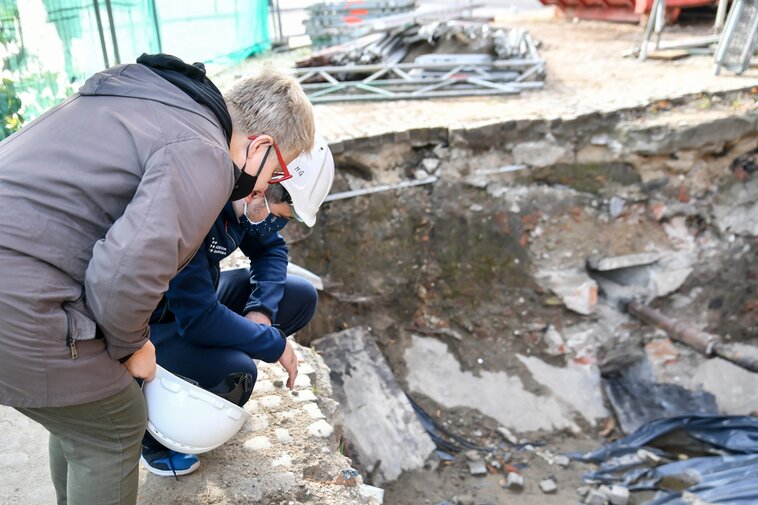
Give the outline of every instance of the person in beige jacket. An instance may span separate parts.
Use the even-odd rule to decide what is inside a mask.
[[[198,63],[193,66],[166,55],[143,55],[136,64],[121,65],[93,75],[74,95],[0,143],[0,355],[0,401],[42,424],[50,433],[50,467],[59,504],[136,504],[140,445],[146,422],[144,399],[134,377],[151,379],[155,372],[155,352],[149,340],[149,318],[175,274],[191,259],[227,200],[265,191],[267,183],[286,176],[286,164],[312,146],[314,134],[312,109],[300,86],[291,78],[272,72],[240,82],[223,98]],[[266,155],[275,143],[283,158]]]

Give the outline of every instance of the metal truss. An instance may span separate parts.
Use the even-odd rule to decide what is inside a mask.
[[[470,58],[477,55],[450,55],[446,61],[438,61],[391,64],[309,67],[295,69],[295,74],[312,103],[326,103],[344,101],[372,101],[509,94],[518,94],[521,90],[542,88],[545,84],[540,80],[544,74],[544,59],[511,59],[484,61],[480,58]]]
[[[733,4],[729,13],[721,40],[717,49],[715,59],[716,63],[715,74],[719,73],[721,67],[739,74],[746,71],[758,45],[758,0],[736,0]]]

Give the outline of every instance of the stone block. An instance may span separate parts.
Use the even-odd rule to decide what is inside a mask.
[[[270,380],[257,380],[254,389],[256,393],[268,393],[273,391],[276,389],[273,382]]]
[[[384,494],[384,489],[377,487],[365,484],[361,484],[358,488],[360,494],[365,498],[369,499],[373,498],[377,501],[379,505],[383,504]]]
[[[554,463],[564,468],[569,466],[570,464],[570,459],[568,456],[562,455],[556,455],[554,459]]]
[[[258,436],[250,439],[243,443],[243,448],[254,451],[269,449],[271,446],[269,439],[265,436]]]
[[[303,409],[311,419],[325,419],[324,415],[317,404],[312,402],[307,403],[303,404]]]
[[[312,383],[310,377],[307,375],[302,375],[298,374],[295,381],[294,386],[297,388],[308,388],[312,387]]]
[[[270,396],[266,396],[258,398],[258,402],[259,402],[261,406],[267,409],[274,409],[280,406],[282,402],[282,398],[278,396],[272,395],[268,395]]]
[[[523,489],[525,484],[525,480],[523,476],[515,472],[509,472],[506,478],[506,488],[516,491],[519,491]]]
[[[606,495],[596,490],[592,489],[586,495],[584,500],[584,504],[589,505],[607,505],[608,501]]]
[[[326,438],[330,436],[334,433],[334,429],[329,423],[324,420],[319,420],[309,425],[307,428],[308,433],[316,437],[322,438]]]
[[[267,429],[269,425],[268,420],[268,416],[265,414],[255,414],[250,417],[245,423],[242,430],[249,432],[258,432]]]
[[[273,460],[271,464],[272,468],[283,467],[288,467],[292,465],[292,458],[288,453],[283,453],[278,457]]]
[[[381,352],[372,339],[367,328],[358,327],[328,335],[314,342],[316,348],[330,368],[334,397],[340,404],[344,420],[345,435],[351,442],[365,468],[372,468],[382,461],[374,475],[374,482],[379,484],[396,479],[403,471],[421,468],[435,447],[429,436],[423,428],[403,391],[397,383]]]
[[[610,494],[608,497],[611,505],[627,505],[629,501],[630,497],[629,489],[625,487],[618,485],[613,485],[610,489]]]
[[[483,476],[487,474],[487,470],[485,462],[482,460],[475,461],[469,461],[468,464],[470,474],[476,476]]]
[[[304,363],[298,366],[298,375],[310,375],[315,373],[316,371],[311,365],[307,363]]]
[[[526,142],[516,145],[513,150],[513,156],[516,164],[522,164],[534,167],[547,167],[552,166],[563,160],[569,153],[564,147],[545,141],[539,141],[535,142]]]
[[[275,435],[278,441],[283,444],[287,444],[292,442],[293,438],[287,429],[277,428],[275,431]]]
[[[542,492],[546,494],[553,494],[557,492],[557,484],[552,478],[543,480],[538,484]]]
[[[292,391],[290,394],[293,401],[297,403],[312,402],[317,400],[316,396],[311,390],[307,389],[306,390],[296,391]]]

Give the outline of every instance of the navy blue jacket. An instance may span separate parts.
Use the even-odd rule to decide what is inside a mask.
[[[277,328],[255,323],[236,313],[219,302],[216,292],[220,275],[220,261],[239,247],[246,256],[251,259],[251,282],[254,288],[243,312],[256,311],[264,313],[275,322],[278,305],[282,298],[285,284],[288,259],[287,248],[283,239],[277,232],[262,241],[245,233],[239,223],[231,203],[227,203],[193,259],[171,281],[163,299],[151,318],[151,324],[174,322],[178,336],[198,345],[235,348],[241,350],[253,358],[269,362],[276,362],[284,351],[286,341],[282,332]]]

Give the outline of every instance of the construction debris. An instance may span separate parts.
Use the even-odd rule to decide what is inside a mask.
[[[483,476],[487,474],[487,470],[485,462],[481,460],[475,461],[469,461],[468,464],[470,474],[476,476]]]
[[[506,478],[505,487],[508,489],[515,491],[519,491],[523,490],[525,484],[525,480],[523,476],[515,472],[509,472]]]
[[[646,423],[656,419],[691,414],[718,414],[718,409],[715,398],[712,394],[701,391],[689,391],[678,384],[662,384],[654,382],[651,378],[653,374],[648,362],[641,356],[623,354],[615,360],[605,363],[602,369],[602,383],[606,398],[612,407],[623,433],[631,433]]]
[[[417,8],[417,0],[360,0],[358,1],[341,1],[321,2],[310,5],[307,9],[309,16],[304,22],[306,32],[314,44],[334,43],[345,39],[354,38],[355,33],[365,29],[365,25],[379,18],[385,18],[389,16],[411,12]]]
[[[525,29],[494,28],[486,22],[436,17],[428,21],[405,17],[396,24],[383,19],[383,24],[355,41],[326,49],[298,63],[295,74],[313,103],[463,96],[468,95],[514,94],[526,89],[534,89],[543,87],[544,63],[538,52],[538,44]]]
[[[434,445],[419,422],[413,409],[396,382],[392,373],[378,348],[369,335],[369,329],[360,327],[324,336],[315,343],[318,350],[330,368],[335,399],[341,404],[345,429],[357,452],[354,456],[373,477],[373,483],[395,480],[404,470],[419,469],[434,450]]]
[[[633,434],[596,451],[582,455],[574,455],[575,459],[603,464],[600,469],[584,476],[585,482],[603,485],[596,491],[590,491],[584,503],[606,503],[599,500],[599,494],[613,505],[626,505],[629,499],[629,491],[654,489],[659,491],[655,499],[646,503],[650,505],[672,505],[676,503],[709,503],[713,504],[754,503],[758,498],[758,419],[747,416],[683,416],[654,421],[641,427]],[[655,463],[634,452],[642,448],[655,453],[661,458]]]
[[[548,494],[552,494],[556,493],[558,489],[556,482],[551,478],[547,478],[549,479],[542,480],[539,484],[540,489],[543,493]]]

